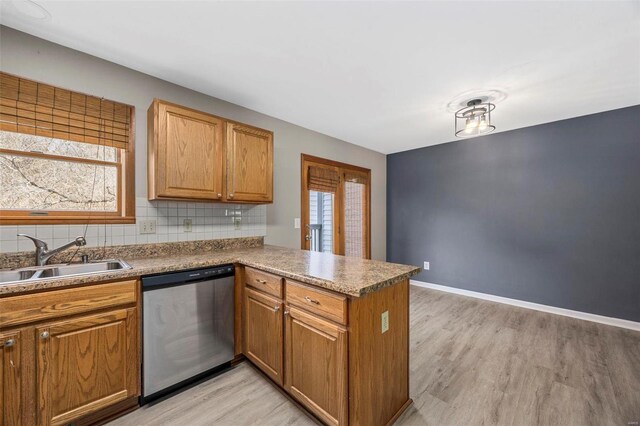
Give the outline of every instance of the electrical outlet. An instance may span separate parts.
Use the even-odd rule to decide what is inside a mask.
[[[183,232],[192,232],[192,219],[188,218],[183,220]]]
[[[235,217],[233,218],[234,228],[236,230],[240,230],[241,228],[241,217]]]
[[[390,312],[386,311],[382,313],[381,318],[381,332],[384,333],[389,330],[389,313]]]
[[[425,260],[423,269],[426,270],[430,270],[430,262],[426,261]]]
[[[140,220],[139,223],[139,233],[142,234],[155,234],[156,232],[156,221],[154,220]]]

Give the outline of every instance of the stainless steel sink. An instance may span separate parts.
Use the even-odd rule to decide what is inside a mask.
[[[17,281],[21,281],[31,279],[37,271],[33,270],[27,270],[21,269],[23,270],[4,270],[0,271],[0,283],[10,282]]]
[[[93,274],[98,273],[117,270],[131,269],[131,266],[122,260],[115,259],[110,260],[96,261],[78,264],[62,264],[37,267],[30,267],[12,270],[6,270],[0,271],[0,284],[18,283],[27,281],[51,278],[61,278],[73,276]]]

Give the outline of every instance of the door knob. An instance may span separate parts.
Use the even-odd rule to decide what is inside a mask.
[[[40,335],[40,337],[44,340],[49,338],[50,337],[50,333],[47,331],[43,331]]]
[[[11,347],[15,345],[15,339],[9,339],[5,341],[4,346],[7,347]]]

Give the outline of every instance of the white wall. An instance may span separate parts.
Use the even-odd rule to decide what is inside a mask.
[[[136,197],[146,197],[146,111],[155,96],[159,98],[274,131],[275,156],[274,161],[274,203],[266,208],[267,226],[265,243],[299,248],[301,231],[293,228],[294,217],[300,217],[300,154],[304,153],[358,165],[372,169],[372,257],[378,259],[384,259],[386,255],[386,159],[384,155],[200,93],[167,82],[95,57],[48,42],[6,27],[0,27],[0,70],[51,84],[134,105],[136,109]]]

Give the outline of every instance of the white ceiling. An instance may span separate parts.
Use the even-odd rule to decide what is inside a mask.
[[[498,132],[632,105],[640,104],[640,1],[494,2],[249,2],[39,1],[52,15],[47,21],[30,20],[15,12],[16,1],[2,0],[2,24],[249,108],[386,154],[453,140],[453,115],[446,106],[454,99],[465,100],[477,93],[498,90],[507,94],[493,113]]]

